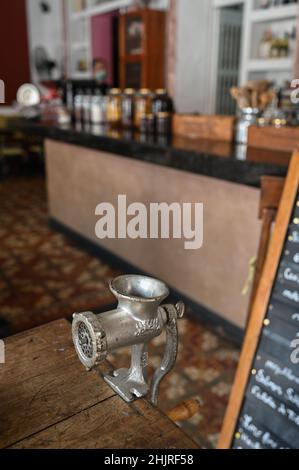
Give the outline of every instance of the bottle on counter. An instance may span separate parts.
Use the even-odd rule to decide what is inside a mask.
[[[140,128],[139,126],[140,133],[145,134],[154,134],[155,130],[155,119],[154,114],[150,113],[143,115],[140,120]]]
[[[121,114],[122,108],[121,110],[122,105],[121,90],[118,88],[112,88],[109,93],[108,97],[107,108],[107,120],[108,124],[114,127],[120,126],[121,122]]]
[[[74,98],[74,114],[75,122],[77,122],[78,123],[83,121],[83,102],[84,96],[82,90],[83,89],[78,89],[77,93]]]
[[[91,101],[91,110],[90,115],[91,119],[91,123],[95,125],[105,123],[107,119],[107,101],[108,101],[107,97],[102,95],[100,91],[101,90],[96,90],[94,95],[92,96]]]
[[[71,80],[67,80],[66,85],[66,107],[71,117],[74,115],[74,89],[73,84]]]
[[[151,112],[152,101],[151,94],[149,89],[143,88],[144,89],[140,89],[135,99],[134,121],[134,126],[138,129],[140,129],[141,118],[148,114],[152,113]]]
[[[155,116],[160,112],[165,112],[172,113],[173,111],[173,102],[169,95],[167,94],[167,90],[165,89],[157,89],[156,91],[155,89],[155,94],[152,103],[152,112]]]
[[[129,129],[127,128],[132,128],[134,124],[134,98],[135,92],[133,88],[126,88],[123,93],[122,95],[121,112],[121,122],[123,127]]]
[[[263,34],[262,39],[259,46],[259,57],[262,58],[267,59],[271,56],[272,38],[272,31],[271,29],[267,29]]]
[[[256,124],[260,114],[260,109],[248,107],[240,109],[239,114],[236,125],[235,137],[235,141],[240,144],[248,144],[248,130],[250,126]]]
[[[86,93],[83,97],[83,107],[82,105],[83,111],[83,119],[85,123],[89,123],[91,119],[91,104],[92,94],[90,89],[88,89],[87,88]]]
[[[156,116],[156,131],[158,135],[170,135],[172,130],[172,114],[169,112],[158,112]]]

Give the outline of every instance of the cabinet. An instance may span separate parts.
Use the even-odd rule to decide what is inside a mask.
[[[165,87],[165,12],[148,9],[137,9],[121,15],[120,14],[119,31],[119,65],[120,87],[123,88],[129,87],[136,88],[151,88],[149,89],[161,88]]]

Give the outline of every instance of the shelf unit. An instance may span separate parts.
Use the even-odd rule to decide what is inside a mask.
[[[254,9],[251,14],[251,18],[252,22],[262,22],[275,21],[275,20],[291,18],[296,17],[298,10],[298,5],[294,3],[289,5],[288,4],[279,6],[262,9]]]
[[[240,80],[240,84],[244,84],[247,80],[252,79],[265,78],[271,80],[275,80],[279,83],[292,78],[293,65],[294,61],[294,51],[291,51],[290,56],[281,58],[260,58],[258,51],[260,41],[263,33],[266,29],[271,28],[274,32],[278,30],[289,30],[296,26],[296,21],[299,11],[299,7],[298,3],[275,6],[267,8],[258,8],[259,0],[244,0],[243,38]]]
[[[248,62],[247,69],[250,72],[255,72],[253,71],[259,72],[263,71],[268,72],[280,70],[284,71],[285,70],[291,70],[293,65],[293,60],[290,58],[278,58],[276,59],[253,59]]]

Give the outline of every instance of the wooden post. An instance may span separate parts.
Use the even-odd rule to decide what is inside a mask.
[[[299,4],[298,6],[297,25],[296,40],[295,57],[294,70],[294,74],[293,78],[299,78]]]
[[[175,97],[175,89],[176,55],[176,42],[177,20],[177,0],[170,0],[167,14],[166,23],[166,48],[167,52],[166,65],[167,70],[166,71],[167,86],[168,92],[171,97]]]

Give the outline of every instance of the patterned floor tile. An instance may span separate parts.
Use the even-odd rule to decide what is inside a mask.
[[[98,311],[115,301],[108,288],[109,280],[121,272],[79,249],[64,236],[53,231],[48,226],[45,184],[42,177],[20,177],[0,182],[0,317],[10,322],[13,332],[21,331],[59,318],[70,317],[74,311],[93,310]],[[162,382],[159,397],[159,407],[166,412],[182,401],[191,398],[197,399],[201,403],[200,412],[180,425],[202,448],[212,448],[216,446],[229,396],[233,379],[239,356],[239,350],[206,326],[191,318],[187,310],[186,317],[179,322],[180,339],[178,356],[175,368]],[[152,341],[149,351],[150,362],[149,375],[159,366],[165,345],[165,333]],[[109,355],[109,361],[117,367],[128,367],[130,360],[130,349],[126,348]]]

